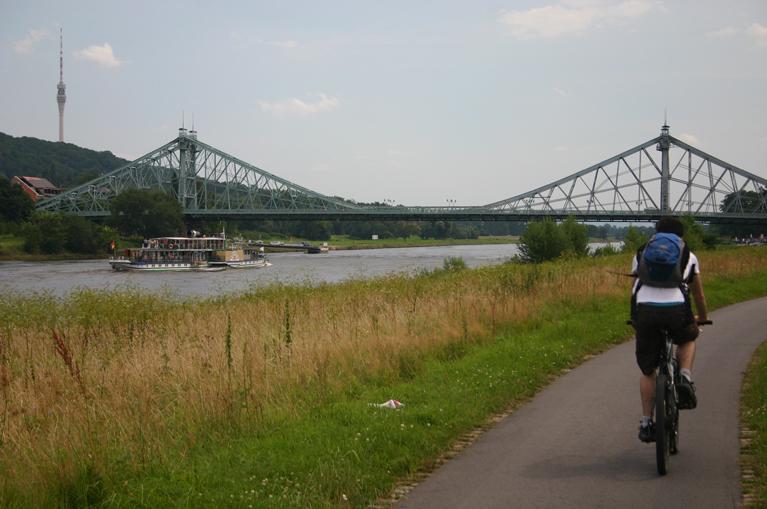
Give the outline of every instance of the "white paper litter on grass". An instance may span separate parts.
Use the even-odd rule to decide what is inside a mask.
[[[397,409],[406,405],[397,400],[391,399],[381,404],[379,404],[371,403],[370,406],[375,407],[382,408]]]

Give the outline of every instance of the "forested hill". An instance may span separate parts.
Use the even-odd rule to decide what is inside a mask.
[[[55,185],[66,188],[78,185],[128,163],[128,161],[117,157],[109,151],[98,152],[68,143],[53,142],[29,137],[14,137],[0,132],[0,173],[9,179],[15,175],[34,176],[47,178]]]

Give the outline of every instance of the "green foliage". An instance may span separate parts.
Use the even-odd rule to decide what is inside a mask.
[[[559,225],[563,231],[568,242],[568,246],[566,250],[572,253],[576,256],[583,256],[587,255],[589,250],[588,241],[588,230],[586,226],[579,224],[573,217],[569,217]]]
[[[23,250],[28,253],[56,254],[66,251],[73,253],[88,254],[95,255],[106,251],[109,239],[114,238],[114,232],[82,217],[71,215],[48,213],[37,213],[30,222],[24,224],[22,231],[24,239]]]
[[[588,242],[587,227],[576,222],[574,218],[569,217],[562,224],[558,225],[551,219],[531,223],[521,237],[519,246],[522,259],[528,262],[537,263],[555,259],[565,254],[569,256],[585,256],[588,252]]]
[[[24,229],[24,250],[29,253],[57,254],[64,250],[66,239],[66,234],[63,217],[59,214],[41,213],[36,216]]]
[[[627,252],[634,253],[643,245],[649,240],[649,235],[642,233],[634,227],[629,227],[629,228],[624,238],[623,252]]]
[[[720,211],[725,212],[737,213],[742,212],[750,213],[763,212],[767,211],[767,206],[764,201],[767,200],[767,189],[764,189],[760,192],[743,190],[731,193],[725,196],[720,205]]]
[[[218,507],[228,506],[244,492],[248,506],[259,507],[368,507],[399,480],[428,465],[463,434],[486,423],[488,416],[530,399],[555,376],[583,362],[588,354],[595,354],[625,340],[629,332],[623,322],[626,310],[625,298],[610,298],[597,302],[551,302],[539,311],[539,318],[505,330],[490,342],[452,343],[432,354],[407,350],[397,353],[399,365],[392,379],[351,379],[345,385],[355,388],[349,391],[331,391],[308,382],[303,390],[324,395],[315,402],[295,412],[275,412],[243,430],[213,424],[199,432],[196,444],[189,447],[168,442],[164,464],[162,456],[148,458],[148,466],[142,470],[124,468],[111,469],[107,494],[112,505],[158,507],[168,505]],[[722,284],[734,292],[727,303],[754,296],[753,292],[745,296],[740,281],[723,277]],[[764,423],[765,383],[754,387],[755,403],[750,407]],[[367,406],[394,397],[406,403],[405,410],[394,411]],[[762,288],[755,295],[764,294],[764,272],[757,278]]]
[[[300,221],[295,235],[306,239],[318,241],[325,241],[330,240],[332,232],[332,224],[328,221]]]
[[[685,243],[689,248],[690,250],[695,251],[703,249],[705,246],[704,242],[705,232],[702,226],[698,223],[695,220],[692,216],[682,216],[680,219],[683,224],[685,229],[684,238]]]
[[[465,270],[467,267],[466,262],[460,257],[448,257],[443,260],[443,270],[448,271],[458,271]]]
[[[145,238],[175,235],[183,230],[183,213],[181,205],[172,197],[158,190],[132,189],[122,193],[112,200],[111,207],[110,225],[116,228],[122,235],[138,235]]]
[[[480,234],[479,228],[473,225],[458,222],[442,221],[434,221],[421,224],[421,230],[420,234],[422,238],[433,238],[437,239],[454,238],[468,239],[473,238],[478,238]]]
[[[748,368],[743,385],[743,389],[741,401],[741,410],[742,422],[747,429],[753,433],[753,438],[748,445],[741,449],[741,462],[743,466],[743,471],[750,470],[755,474],[752,478],[744,480],[743,487],[744,493],[755,496],[756,500],[767,501],[767,342],[764,342],[756,351]]]
[[[15,137],[0,133],[0,173],[10,179],[14,175],[25,175],[43,177],[62,187],[68,187],[82,182],[84,178],[98,176],[129,163],[107,151],[98,152],[67,143],[52,142],[29,137]]]
[[[739,212],[754,213],[767,211],[767,189],[762,189],[760,192],[743,190],[726,195],[720,205],[721,212]],[[743,238],[752,235],[756,236],[760,234],[767,233],[767,225],[763,222],[760,224],[751,224],[747,225],[739,224],[719,224],[712,229],[718,234],[722,236]]]
[[[608,245],[601,246],[594,249],[592,255],[596,257],[601,256],[608,256],[616,254],[620,251],[614,247],[610,244],[606,244]]]
[[[527,229],[520,239],[519,249],[521,253],[522,259],[528,262],[538,263],[559,257],[565,250],[567,246],[567,239],[563,230],[556,225],[552,219],[546,219],[545,220],[529,224]]]
[[[34,204],[27,194],[18,185],[12,185],[9,180],[0,175],[0,221],[5,221],[17,223],[27,220],[31,215],[34,208]]]

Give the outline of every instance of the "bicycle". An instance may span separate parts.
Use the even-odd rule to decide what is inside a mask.
[[[670,456],[678,453],[679,437],[679,415],[677,385],[680,375],[673,342],[667,330],[662,331],[664,342],[664,347],[661,351],[660,360],[656,381],[654,411],[655,415],[656,449],[656,464],[659,475],[666,475],[668,471]],[[712,320],[701,320],[696,322],[699,326],[712,324]],[[632,325],[634,321],[628,320],[627,324]]]

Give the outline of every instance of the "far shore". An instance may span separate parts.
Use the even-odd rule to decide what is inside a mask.
[[[306,241],[313,245],[322,245],[326,243],[329,250],[350,250],[373,249],[400,248],[440,246],[463,245],[516,244],[519,240],[519,236],[495,236],[491,237],[481,237],[474,239],[421,239],[417,237],[373,240],[363,239],[334,238],[328,241]],[[0,249],[0,262],[37,262],[60,261],[72,261],[102,259],[107,259],[111,255],[107,252],[100,255],[70,253],[60,253],[51,255],[26,253],[19,248],[14,249]],[[289,252],[289,250],[279,249],[270,250],[268,243],[265,247],[267,252]],[[302,241],[304,239],[289,239],[284,242]]]

